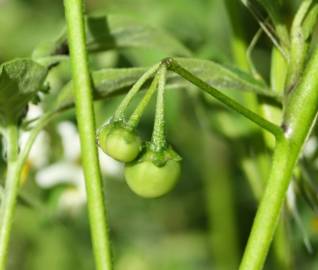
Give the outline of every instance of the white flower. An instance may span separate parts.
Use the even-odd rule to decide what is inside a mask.
[[[38,185],[44,188],[50,188],[56,185],[61,184],[70,184],[73,186],[66,188],[59,199],[58,206],[61,211],[67,211],[75,214],[86,204],[86,199],[85,184],[82,169],[79,165],[69,161],[62,161],[53,164],[41,170],[36,174],[35,178]]]
[[[35,178],[36,183],[41,187],[46,188],[50,188],[60,184],[70,184],[70,187],[65,189],[60,198],[58,203],[60,210],[72,213],[76,213],[85,205],[86,201],[85,183],[82,168],[78,162],[80,159],[80,142],[78,133],[75,124],[70,121],[62,121],[57,126],[57,131],[61,138],[63,149],[63,155],[59,161],[48,166],[49,150],[49,143],[48,134],[43,131],[43,135],[40,135],[33,146],[29,159],[30,163],[38,169]],[[104,175],[118,176],[122,174],[123,166],[118,162],[112,159],[100,150],[98,151],[101,165],[101,170]]]
[[[48,133],[44,131],[41,131],[38,135],[32,147],[28,157],[28,160],[33,167],[37,169],[41,168],[48,164],[49,159],[50,147],[50,142]],[[21,134],[20,141],[20,148],[23,149],[28,138],[30,134],[30,132],[24,132]]]
[[[80,146],[80,142],[79,135],[78,135],[76,127],[72,122],[68,121],[65,121],[58,124],[57,129],[60,136],[61,136],[65,159],[71,161],[78,161],[80,156],[81,151]]]
[[[99,156],[101,171],[103,175],[107,175],[117,177],[122,175],[123,173],[123,167],[124,167],[122,163],[117,161],[113,159],[108,155],[103,152],[100,148],[98,148],[98,152]]]
[[[37,137],[32,147],[28,157],[28,160],[33,167],[38,169],[48,164],[50,148],[50,142],[48,133],[44,131],[41,131]],[[27,120],[31,120],[41,116],[43,113],[43,111],[41,107],[37,105],[30,104],[28,110],[26,118]],[[23,149],[30,134],[30,132],[22,132],[19,144],[21,149]]]

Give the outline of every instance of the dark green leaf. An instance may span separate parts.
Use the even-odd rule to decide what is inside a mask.
[[[226,90],[245,91],[249,91],[259,95],[265,96],[276,99],[273,93],[269,92],[265,85],[244,72],[210,61],[197,59],[183,58],[177,58],[176,60],[183,66],[203,80],[207,82],[212,86],[222,91]],[[94,95],[95,99],[101,99],[125,93],[132,85],[146,70],[146,68],[125,68],[121,69],[106,69],[92,72],[92,77],[94,88]],[[71,86],[70,82],[62,90],[57,100],[56,106],[58,108],[70,105],[73,101]],[[171,72],[169,72],[167,86],[171,88],[190,86],[188,82]]]
[[[227,66],[211,61],[198,59],[184,58],[176,58],[177,62],[182,66],[197,76],[204,81],[208,83],[213,87],[219,90],[224,91],[222,90],[249,91],[261,95],[269,96],[273,96],[273,95],[262,82],[256,80],[247,73],[229,66]]]
[[[96,71],[92,73],[92,77],[94,88],[94,99],[101,99],[124,93],[130,88],[133,84],[146,70],[146,68],[123,68],[119,69],[107,69]],[[59,108],[71,105],[73,102],[72,83],[70,82],[62,89],[57,99],[56,108]]]
[[[0,67],[0,121],[1,125],[5,125],[10,122],[16,123],[26,109],[27,105],[41,88],[47,74],[47,69],[40,65],[29,59],[18,59],[3,63]]]
[[[154,49],[164,52],[169,56],[187,56],[191,55],[190,51],[185,47],[176,39],[165,31],[151,27],[136,21],[128,17],[115,15],[109,15],[107,16],[96,16],[88,17],[86,21],[87,33],[87,44],[89,52],[97,52],[115,49],[135,48]],[[51,64],[64,58],[69,53],[65,31],[58,39],[56,42],[42,44],[33,52],[33,57],[42,63]]]
[[[88,34],[88,48],[92,51],[99,51],[116,48],[154,48],[165,52],[169,55],[189,56],[190,54],[189,50],[187,49],[172,36],[162,30],[145,25],[128,17],[113,15],[106,16],[92,17],[87,18]]]

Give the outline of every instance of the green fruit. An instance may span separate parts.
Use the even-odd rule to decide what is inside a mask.
[[[101,130],[98,137],[99,145],[104,152],[113,158],[119,161],[126,162],[130,162],[135,160],[142,148],[142,142],[139,136],[134,132],[122,127],[110,124],[104,128],[106,130]]]
[[[132,163],[126,165],[125,172],[125,177],[128,185],[134,193],[142,197],[147,198],[154,198],[159,197],[169,192],[176,184],[180,176],[181,170],[180,157],[175,154],[172,157],[170,154],[172,150],[167,150],[163,153],[158,153],[148,150],[139,160]]]
[[[112,123],[106,125],[101,127],[101,128],[98,132],[97,136],[98,144],[104,152],[106,139],[110,131],[114,126],[114,124]]]

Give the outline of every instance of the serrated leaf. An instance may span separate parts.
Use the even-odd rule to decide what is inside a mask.
[[[0,67],[0,124],[5,125],[9,123],[17,123],[19,119],[25,110],[27,105],[34,97],[41,87],[47,75],[47,69],[40,65],[29,59],[18,59],[3,63]]]
[[[160,29],[154,28],[139,22],[127,16],[112,15],[102,16],[90,16],[86,18],[87,47],[90,52],[96,52],[105,51],[113,49],[138,48],[149,49],[155,49],[164,52],[169,56],[190,56],[191,54],[189,50],[170,34]],[[47,63],[51,64],[64,58],[69,52],[66,38],[66,34],[65,30],[56,42],[41,44],[33,53],[33,58],[42,63]]]
[[[212,86],[221,91],[229,90],[236,91],[248,91],[260,95],[275,99],[277,98],[274,94],[268,90],[264,84],[256,80],[246,73],[211,61],[187,58],[176,58],[178,63]],[[106,69],[92,72],[92,78],[94,89],[94,99],[102,99],[124,93],[128,90],[147,69],[148,68],[122,68],[118,69]],[[68,106],[73,102],[72,87],[69,82],[62,90],[57,100],[56,107],[58,108]],[[175,73],[169,72],[167,79],[167,87],[173,88],[178,87],[189,87],[190,85],[187,81],[180,77]]]

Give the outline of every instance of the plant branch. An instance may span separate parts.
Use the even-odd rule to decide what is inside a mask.
[[[198,87],[202,90],[215,98],[230,108],[239,113],[266,130],[273,134],[276,138],[280,138],[283,134],[283,130],[278,126],[272,123],[258,115],[252,111],[243,106],[234,100],[228,97],[208,84],[197,77],[187,70],[182,67],[172,58],[168,58],[162,61],[164,62],[169,70],[173,71],[188,81],[192,83]]]
[[[316,117],[318,106],[318,81],[317,77],[318,63],[318,48],[316,48],[314,53],[308,64],[301,81],[297,86],[287,103],[283,118],[284,136],[278,140],[275,148],[271,171],[263,197],[256,215],[239,270],[257,270],[262,269],[279,219],[280,214],[293,171],[304,143],[310,132]]]
[[[159,75],[159,73],[157,73],[151,84],[149,88],[146,92],[140,103],[138,105],[130,117],[127,124],[129,128],[135,129],[139,122],[142,116],[154,93],[156,92],[158,83]]]
[[[165,65],[164,65],[159,69],[158,74],[159,75],[158,90],[156,108],[154,124],[154,127],[152,137],[152,147],[153,145],[155,151],[160,151],[166,146],[165,131],[164,109],[164,95],[166,79],[166,74],[167,70]]]
[[[15,212],[16,200],[18,194],[19,182],[20,177],[16,169],[17,165],[18,149],[18,129],[16,123],[10,124],[5,128],[6,147],[7,161],[7,173],[4,192],[1,203],[0,214],[0,255],[0,270],[5,270],[7,260],[10,237],[14,215]]]
[[[152,67],[140,77],[137,81],[132,87],[122,101],[118,107],[114,114],[113,121],[118,121],[123,120],[125,111],[133,98],[137,93],[146,81],[156,72],[159,67],[159,64],[157,64]]]
[[[93,247],[95,257],[96,269],[101,270],[112,270],[110,246],[110,242],[108,234],[108,227],[104,202],[104,197],[98,157],[97,148],[95,141],[95,120],[94,115],[91,82],[88,68],[85,31],[83,9],[84,4],[82,0],[66,0],[64,1],[70,51],[73,81],[73,89],[75,97],[76,114],[80,135],[82,158],[82,163],[84,171],[86,186],[88,204],[88,208]]]

